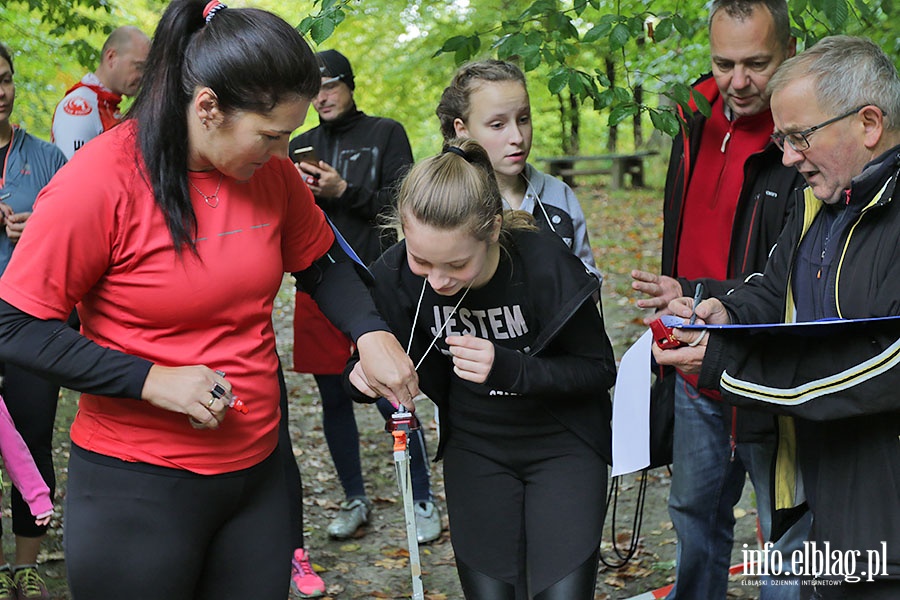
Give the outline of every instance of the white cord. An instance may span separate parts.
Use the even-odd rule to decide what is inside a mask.
[[[691,347],[697,346],[706,336],[708,332],[708,329],[703,329],[699,337],[696,338],[696,339],[689,343],[687,345]]]
[[[416,327],[420,310],[426,287],[427,282],[427,278],[423,278],[423,284],[417,304],[412,325],[410,337],[407,345],[406,352],[409,357],[411,349],[411,345],[413,338],[413,333]]]
[[[527,185],[526,190],[527,195],[529,188],[533,192],[536,204],[541,210],[551,231],[556,233],[555,228],[536,190],[533,186],[523,170],[521,174]]]
[[[444,331],[450,319],[456,312],[465,298],[471,287],[469,284],[465,289],[461,297],[449,315],[444,320],[442,325],[428,346],[423,355],[415,366],[415,370],[417,371],[434,345]],[[407,347],[407,355],[409,355],[414,334],[417,323],[422,301],[427,284],[427,278],[424,278],[421,293],[417,305]]]

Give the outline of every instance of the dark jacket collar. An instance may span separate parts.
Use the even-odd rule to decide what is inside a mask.
[[[331,121],[322,121],[320,124],[323,130],[330,135],[336,135],[347,131],[354,127],[358,122],[367,115],[358,109],[354,106],[336,119]]]
[[[852,179],[850,190],[850,203],[863,202],[868,203],[879,189],[884,185],[885,181],[900,170],[900,144],[885,152],[867,164],[859,175]],[[882,201],[885,201],[890,198],[890,194],[886,194]]]

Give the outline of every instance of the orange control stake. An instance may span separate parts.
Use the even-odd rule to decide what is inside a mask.
[[[393,452],[405,452],[407,447],[407,432],[402,430],[396,430],[391,432],[394,438]]]

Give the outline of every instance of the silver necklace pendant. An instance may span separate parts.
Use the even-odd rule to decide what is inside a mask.
[[[220,177],[215,191],[211,196],[204,193],[189,179],[189,183],[203,198],[206,204],[212,208],[216,208],[219,203],[218,193],[219,193],[224,175],[220,172]]]

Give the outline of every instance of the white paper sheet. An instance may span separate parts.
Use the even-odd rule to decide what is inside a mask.
[[[614,393],[612,423],[612,477],[637,471],[649,466],[650,460],[649,440],[650,436],[649,427],[650,387],[651,374],[650,363],[652,336],[649,328],[625,353],[620,363]]]

